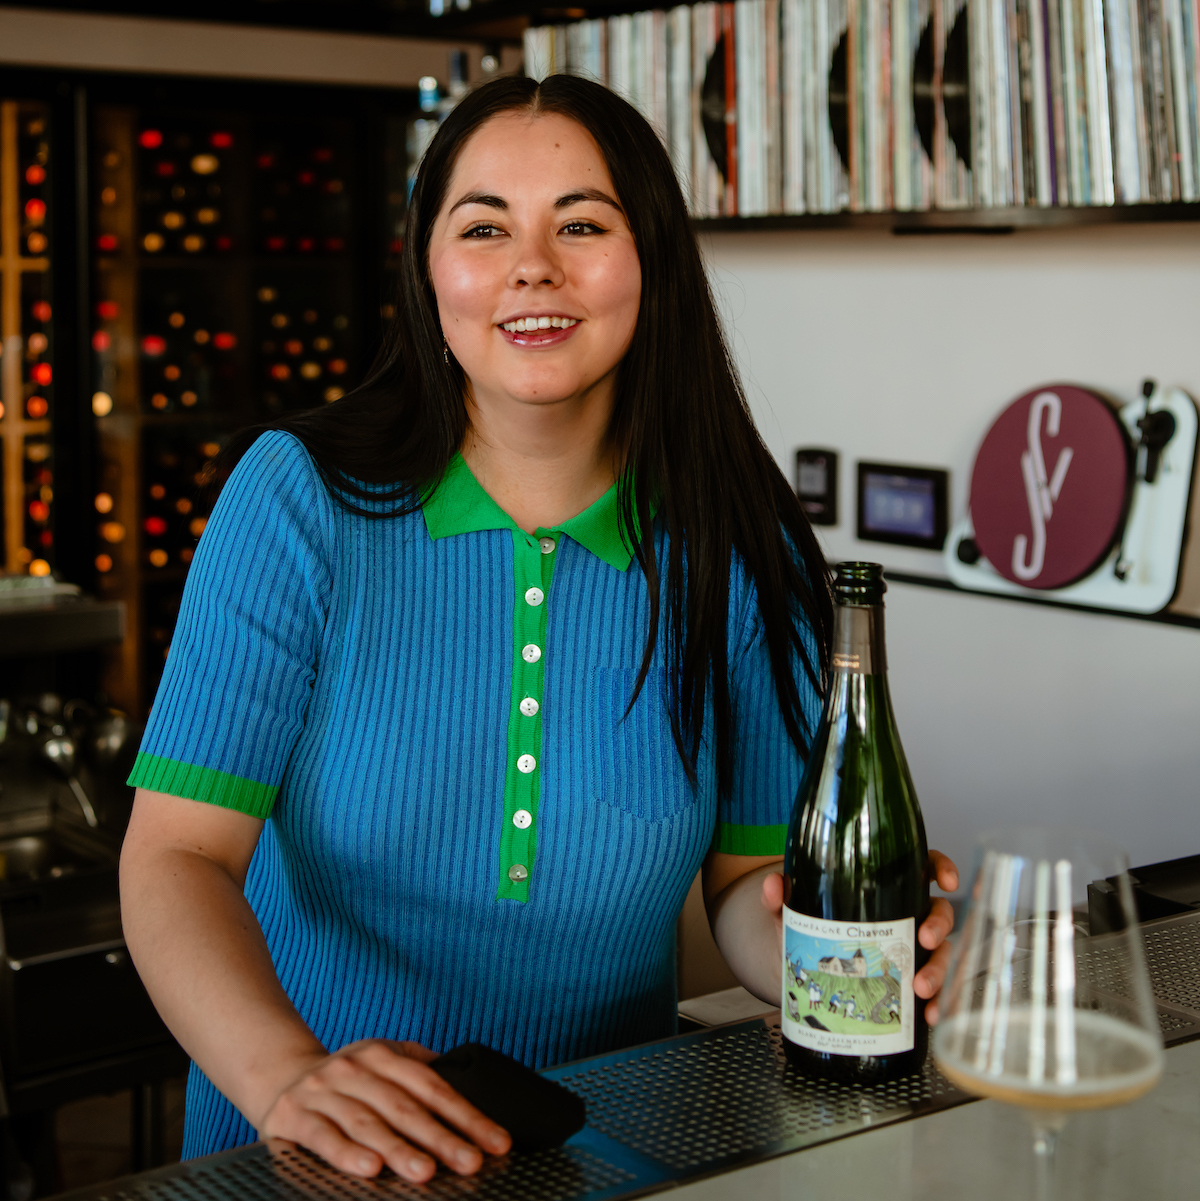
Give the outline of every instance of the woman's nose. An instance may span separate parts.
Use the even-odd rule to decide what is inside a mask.
[[[563,283],[564,274],[561,262],[551,241],[541,236],[532,236],[518,239],[508,283],[512,287],[543,285],[558,286]]]

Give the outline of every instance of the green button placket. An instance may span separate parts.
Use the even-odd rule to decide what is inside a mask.
[[[514,556],[513,668],[508,729],[504,805],[500,843],[497,899],[510,899],[527,902],[533,874],[542,765],[542,709],[549,593],[559,535],[553,531],[539,529],[536,536],[513,529]],[[530,698],[538,704],[537,712],[531,715],[522,711],[522,702]],[[541,603],[531,604],[527,595],[530,588],[541,589]],[[544,554],[541,545],[541,538],[552,538],[556,548]],[[537,656],[531,663],[525,652],[527,647],[537,647]],[[531,815],[528,823],[513,821],[522,812]],[[534,764],[532,771],[521,771],[522,760],[528,767],[528,756]]]

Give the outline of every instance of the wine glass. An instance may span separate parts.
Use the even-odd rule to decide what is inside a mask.
[[[1015,826],[986,835],[980,840],[966,918],[955,952],[934,1037],[934,1053],[943,1075],[965,1091],[1025,1108],[1033,1123],[1039,1194],[1050,1196],[1056,1138],[1073,1112],[1128,1103],[1152,1089],[1162,1074],[1164,1058],[1161,1035],[1149,982],[1125,853],[1101,839],[1075,830]],[[1102,931],[1088,928],[1088,884],[1104,899]]]

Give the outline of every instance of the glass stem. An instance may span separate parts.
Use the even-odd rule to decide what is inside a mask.
[[[1058,1137],[1067,1120],[1067,1114],[1039,1113],[1032,1115],[1033,1135],[1035,1157],[1036,1201],[1054,1201],[1054,1178]]]

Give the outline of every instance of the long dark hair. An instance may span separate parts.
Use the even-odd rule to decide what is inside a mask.
[[[695,780],[707,705],[712,704],[719,787],[727,791],[732,773],[728,635],[730,571],[735,553],[754,587],[782,718],[797,752],[807,754],[812,734],[796,683],[796,664],[816,689],[824,689],[833,617],[825,562],[803,510],[754,428],[719,322],[683,199],[665,149],[642,115],[613,92],[583,78],[555,75],[540,82],[511,75],[488,82],[464,98],[445,120],[423,158],[411,198],[395,316],[365,383],[333,404],[244,431],[225,451],[218,469],[223,476],[264,429],[286,429],[303,442],[339,504],[371,518],[412,513],[437,483],[468,432],[463,373],[452,358],[448,366],[428,266],[429,239],[465,141],[494,116],[515,111],[559,114],[578,122],[596,140],[638,248],[642,278],[639,317],[629,350],[619,366],[610,438],[626,455],[618,492],[621,524],[647,582],[651,616],[631,706],[645,682],[660,634],[664,640],[668,707],[674,739],[689,779]],[[654,509],[668,545],[664,588],[653,543]]]

